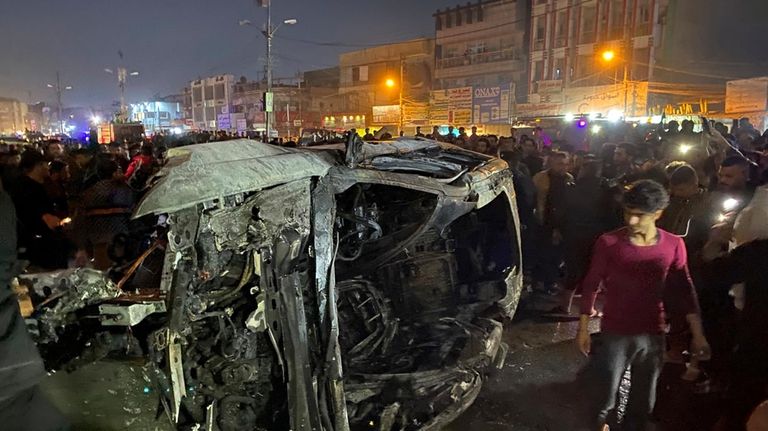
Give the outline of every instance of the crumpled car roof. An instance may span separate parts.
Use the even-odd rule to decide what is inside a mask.
[[[168,162],[158,174],[160,178],[138,205],[134,213],[134,217],[139,217],[149,214],[169,213],[204,202],[240,193],[267,188],[278,184],[326,174],[333,164],[320,154],[296,149],[270,145],[246,139],[193,145],[170,149],[167,154]]]

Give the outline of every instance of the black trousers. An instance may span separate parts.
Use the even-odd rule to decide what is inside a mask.
[[[627,368],[631,368],[631,384],[629,398],[621,428],[625,431],[646,431],[655,402],[657,381],[661,371],[665,346],[664,336],[659,334],[621,335],[603,332],[595,342],[592,355],[585,375],[589,398],[589,414],[593,429],[597,430],[607,423],[608,417],[617,406],[617,395],[622,378]]]

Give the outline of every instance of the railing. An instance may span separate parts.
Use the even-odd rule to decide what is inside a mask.
[[[520,60],[521,56],[518,50],[509,48],[504,50],[489,52],[484,52],[473,54],[469,54],[448,58],[444,58],[437,61],[437,68],[440,69],[490,63],[513,60]]]

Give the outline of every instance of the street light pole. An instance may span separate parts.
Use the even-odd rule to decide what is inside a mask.
[[[58,70],[56,73],[56,82],[57,104],[58,113],[57,115],[59,126],[59,133],[62,134],[64,133],[63,127],[62,112],[62,94],[61,87],[60,74]]]
[[[64,134],[64,122],[62,118],[62,113],[63,109],[62,104],[62,90],[70,90],[73,88],[70,86],[61,87],[60,74],[58,70],[56,73],[56,84],[47,84],[47,88],[54,88],[56,92],[57,100],[57,106],[59,129],[59,133]]]
[[[267,89],[264,102],[266,106],[264,106],[265,114],[265,124],[267,137],[269,137],[270,128],[272,123],[271,114],[273,110],[272,81],[273,83],[272,70],[272,39],[279,28],[281,24],[294,25],[297,23],[297,19],[287,19],[273,28],[271,13],[271,1],[266,2],[267,12],[267,22],[266,27],[262,33],[266,40],[267,45],[266,50],[266,67]],[[239,24],[242,26],[253,24],[248,20],[241,20]]]
[[[402,55],[400,58],[400,74],[399,97],[399,127],[398,134],[403,131],[404,125],[403,99],[404,77],[404,59]]]

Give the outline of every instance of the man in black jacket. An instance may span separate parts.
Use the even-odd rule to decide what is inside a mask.
[[[20,313],[17,297],[11,287],[11,281],[17,273],[16,246],[16,216],[13,203],[0,184],[0,262],[0,428],[9,430],[28,431],[44,431],[65,430],[69,428],[66,422],[54,406],[49,403],[38,388],[38,384],[45,375],[43,364],[36,347],[29,335]]]

